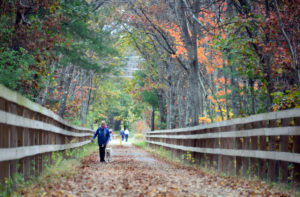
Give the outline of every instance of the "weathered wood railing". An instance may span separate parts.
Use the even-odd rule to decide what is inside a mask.
[[[89,129],[84,128],[71,125],[51,111],[4,87],[5,86],[0,85],[0,183],[4,181],[4,179],[13,175],[17,172],[23,174],[25,179],[33,175],[37,175],[43,171],[45,162],[51,163],[51,156],[52,152],[78,147],[87,144],[92,135],[93,131]]]
[[[265,180],[287,182],[291,180],[300,183],[300,108],[296,109],[255,115],[249,117],[230,120],[204,125],[186,128],[169,130],[161,130],[146,133],[146,141],[152,146],[157,147],[163,147],[171,151],[177,156],[191,152],[193,158],[199,163],[208,167],[212,167],[221,172],[233,175],[248,175]]]

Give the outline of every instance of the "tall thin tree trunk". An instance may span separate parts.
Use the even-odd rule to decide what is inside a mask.
[[[251,77],[249,81],[249,82],[251,97],[251,113],[252,115],[256,113],[255,106],[255,94],[254,85],[254,81]]]
[[[45,90],[41,89],[40,92],[39,101],[38,101],[43,107],[45,104],[45,102],[47,98],[50,86],[51,86],[51,79],[52,78],[48,78],[48,82],[46,88],[45,86]],[[54,61],[51,66],[51,70],[50,73],[51,71],[50,77],[51,77],[54,72],[56,66],[56,62]]]
[[[67,74],[66,70],[67,72],[67,67],[69,66],[63,66],[59,77],[58,76],[59,81],[58,79],[58,87],[60,92],[63,88],[64,83],[65,79],[65,75]]]
[[[95,103],[97,95],[98,87],[98,85],[97,74],[95,80],[94,78],[95,82],[95,87],[94,87],[95,89],[93,93],[95,94],[93,94],[92,105],[92,119],[90,123],[91,128],[93,129],[94,122],[95,118]]]
[[[90,80],[89,81],[90,76],[88,76],[88,71],[83,70],[82,73],[82,81],[81,96],[81,101],[80,114],[80,118],[81,124],[85,125],[87,122],[87,113],[88,109],[89,95],[89,88],[88,88]]]
[[[189,124],[190,119],[189,118],[189,114],[190,104],[191,102],[189,101],[190,97],[189,88],[187,88],[186,91],[187,91],[186,96],[186,100],[185,98],[186,103],[185,108],[185,122],[184,126],[188,126]]]
[[[226,73],[227,69],[224,67],[226,66],[225,63],[223,65],[224,72],[222,73],[224,73],[225,85],[224,83],[225,89],[225,98],[226,114],[227,120],[231,119],[230,118],[229,111],[229,105],[228,98],[229,100],[228,93],[228,86],[227,79],[228,81],[227,76],[227,71]],[[222,61],[224,62],[226,61]]]
[[[63,118],[64,116],[66,105],[67,100],[69,91],[69,89],[71,82],[72,77],[74,69],[74,66],[72,65],[67,66],[69,67],[67,74],[67,76],[64,81],[63,86],[63,92],[60,102],[59,110],[58,111],[58,115]]]
[[[212,109],[212,105],[211,100],[208,100],[208,109],[209,107],[208,111],[209,109],[209,114],[211,121],[212,124],[214,121],[214,117]]]
[[[70,100],[75,100],[75,97],[74,96],[77,90],[76,91],[76,87],[79,83],[80,79],[80,70],[75,68],[74,71],[73,77],[72,78],[72,82],[70,86],[69,97]]]
[[[168,97],[168,129],[172,129],[175,128],[175,88],[176,88],[174,84],[174,78],[176,77],[172,77],[170,78],[171,84],[169,88]]]
[[[270,58],[270,54],[268,53],[266,54],[265,55],[264,61],[265,65],[265,68],[264,68],[266,75],[267,73],[266,79],[267,77],[267,84],[268,94],[267,107],[267,111],[271,111],[273,101],[273,97],[271,95],[274,91],[274,85],[272,75],[272,68]],[[266,12],[266,18],[269,18],[270,10],[269,4],[268,0],[265,0]],[[270,34],[268,30],[265,35],[266,36],[265,41],[265,43],[267,46],[270,41]]]
[[[158,97],[159,110],[160,114],[160,129],[165,129],[165,125],[164,127],[166,121],[165,114],[165,103],[162,90],[159,90],[158,95],[157,93]]]
[[[151,125],[151,131],[154,131],[155,129],[155,108],[152,104],[152,112]]]
[[[232,105],[233,113],[235,118],[239,116],[240,114],[241,107],[239,91],[239,87],[237,82],[236,77],[235,71],[232,65],[230,66],[231,72],[231,79],[230,77],[231,85],[231,93],[232,91],[231,97]]]
[[[181,80],[178,87],[177,86],[178,97],[177,95],[178,101],[178,113],[179,117],[178,119],[179,125],[178,123],[179,128],[181,128],[185,127],[185,120],[187,111],[186,110],[186,105],[187,103],[185,99],[186,99],[187,95],[187,89],[181,87],[184,87],[187,82],[186,80]]]

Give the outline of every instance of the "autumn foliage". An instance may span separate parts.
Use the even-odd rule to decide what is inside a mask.
[[[167,105],[167,116],[176,116],[174,127],[181,127],[180,122],[185,119],[185,125],[189,125],[188,119],[193,125],[194,117],[190,111],[199,108],[198,123],[205,123],[218,121],[269,111],[293,108],[299,106],[299,31],[299,1],[267,1],[263,2],[229,1],[211,2],[187,1],[181,0],[173,3],[158,1],[150,1],[148,6],[141,2],[128,7],[135,12],[125,14],[125,20],[139,31],[145,33],[143,39],[150,39],[159,60],[148,58],[152,55],[142,47],[150,44],[142,41],[138,47],[145,59],[153,64],[158,64],[157,71],[162,80],[153,81],[165,90]],[[178,95],[182,92],[186,95],[179,95],[172,101],[170,95],[174,85]],[[156,75],[151,71],[149,77],[150,81]],[[182,80],[186,81],[178,85],[175,80]],[[197,97],[200,102],[193,101],[193,97]],[[199,96],[193,91],[197,88]],[[189,104],[194,106],[188,110]],[[183,118],[179,116],[191,116]],[[198,72],[196,76],[192,74]]]

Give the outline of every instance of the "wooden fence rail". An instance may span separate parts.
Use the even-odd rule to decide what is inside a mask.
[[[40,174],[43,171],[45,162],[51,163],[51,154],[56,151],[60,151],[73,148],[79,147],[89,143],[89,140],[93,134],[93,131],[89,129],[72,125],[67,122],[58,116],[53,112],[43,107],[8,89],[1,85],[0,86],[0,183],[17,172],[23,174],[25,179],[31,176]]]
[[[254,115],[249,117],[230,120],[192,127],[186,128],[167,130],[161,130],[146,133],[146,140],[151,146],[158,147],[163,147],[171,151],[174,155],[178,157],[190,152],[194,160],[203,166],[214,168],[220,172],[235,175],[239,175],[257,177],[264,180],[287,182],[293,181],[296,185],[300,183],[300,108],[290,110]]]

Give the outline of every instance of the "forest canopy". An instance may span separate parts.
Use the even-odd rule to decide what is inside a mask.
[[[91,127],[100,120],[105,120],[117,130],[132,125],[134,121],[145,120],[154,129],[174,128],[190,126],[241,117],[264,112],[283,110],[300,107],[300,68],[299,64],[300,36],[300,0],[266,0],[251,1],[239,0],[110,0],[9,0],[0,2],[0,83],[11,89],[16,90],[30,99],[41,104],[74,123]],[[124,77],[124,69],[127,65],[128,51],[134,50],[143,61],[138,62],[139,68],[132,78]]]

